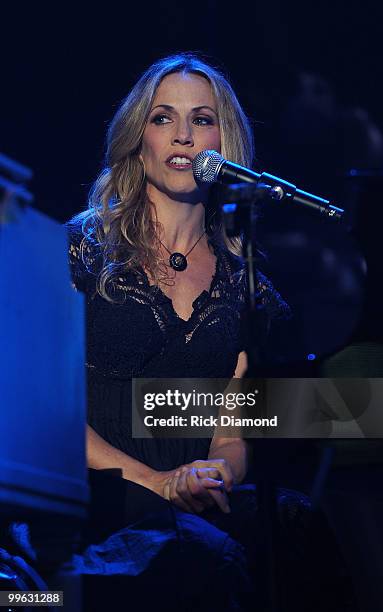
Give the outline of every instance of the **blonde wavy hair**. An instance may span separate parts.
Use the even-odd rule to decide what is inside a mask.
[[[172,73],[196,74],[208,79],[217,103],[221,140],[221,154],[227,159],[246,166],[251,166],[253,161],[253,136],[250,124],[231,86],[224,75],[194,54],[182,53],[161,59],[149,67],[123,101],[110,124],[107,135],[105,165],[93,186],[90,193],[88,209],[76,217],[77,222],[81,222],[83,235],[99,246],[103,255],[103,265],[98,277],[97,290],[106,300],[113,301],[108,294],[108,286],[113,277],[129,269],[145,268],[156,284],[166,279],[163,260],[159,256],[158,225],[151,211],[152,204],[146,196],[145,170],[140,159],[141,142],[156,91],[163,78]],[[239,241],[231,240],[226,236],[220,206],[220,186],[216,184],[210,189],[209,198],[205,212],[205,227],[209,239],[218,242],[236,255],[241,254]]]

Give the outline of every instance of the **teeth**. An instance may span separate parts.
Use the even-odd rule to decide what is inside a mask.
[[[183,165],[187,164],[191,164],[191,161],[188,159],[184,157],[173,157],[170,161],[170,163],[174,164]]]

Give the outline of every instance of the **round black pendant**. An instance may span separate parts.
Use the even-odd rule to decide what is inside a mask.
[[[176,271],[184,271],[187,267],[187,261],[186,257],[182,254],[177,252],[173,252],[175,253],[172,253],[169,259],[170,266]]]

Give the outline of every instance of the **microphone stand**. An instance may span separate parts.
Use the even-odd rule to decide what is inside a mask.
[[[252,378],[256,377],[257,366],[260,362],[260,355],[259,351],[260,339],[264,325],[257,307],[256,295],[257,291],[256,255],[257,251],[255,236],[256,212],[256,205],[269,196],[272,189],[270,185],[260,183],[251,186],[250,198],[239,194],[242,190],[242,185],[230,185],[227,189],[227,201],[237,202],[242,199],[241,205],[235,207],[234,218],[234,225],[230,232],[234,235],[242,235],[243,255],[245,259],[247,281],[245,321],[249,342],[247,349],[248,359],[247,377]],[[277,573],[275,547],[275,537],[278,529],[276,491],[275,487],[266,474],[257,482],[258,512],[258,524],[256,530],[256,546],[258,562],[257,579],[259,586],[259,598],[258,603],[262,612],[281,612],[277,602]]]
[[[256,216],[255,211],[256,205],[267,199],[273,200],[280,204],[303,205],[301,210],[306,210],[318,215],[327,221],[342,222],[344,213],[343,209],[330,204],[330,202],[297,189],[294,185],[267,173],[261,173],[258,182],[244,182],[225,185],[225,202],[224,209],[230,206],[229,212],[234,212],[234,219],[229,235],[242,236],[243,254],[245,260],[247,280],[246,311],[246,321],[250,339],[250,346],[248,352],[248,376],[255,376],[256,366],[260,364],[262,356],[259,347],[264,346],[265,337],[260,341],[260,335],[266,326],[260,320],[260,314],[257,310],[256,299],[256,293],[257,283],[255,261],[257,250],[255,240],[255,224]]]
[[[225,224],[229,235],[242,237],[242,250],[244,259],[247,280],[246,285],[246,307],[245,312],[246,328],[249,332],[249,344],[247,348],[248,358],[248,364],[247,377],[254,377],[260,360],[260,356],[258,351],[261,326],[258,322],[260,315],[257,309],[256,295],[257,291],[256,257],[257,249],[255,237],[256,213],[256,205],[272,195],[272,186],[260,182],[255,185],[249,185],[237,184],[226,186],[225,193],[225,201],[229,203],[225,206],[230,207],[228,212],[233,212],[232,222],[229,229],[224,215]]]
[[[269,198],[278,201],[293,202],[293,194],[297,204],[302,204],[321,216],[334,221],[342,221],[343,209],[333,206],[327,201],[296,190],[295,186],[264,172],[257,183],[242,183],[226,185],[225,201],[230,212],[234,213],[233,220],[230,229],[230,235],[242,235],[243,254],[245,261],[247,281],[245,318],[247,336],[250,342],[247,348],[248,360],[247,378],[255,378],[262,361],[262,346],[266,338],[265,323],[257,306],[257,285],[256,256],[257,250],[255,237],[256,205]],[[257,576],[258,584],[263,586],[259,589],[260,600],[258,603],[263,612],[282,612],[278,602],[281,585],[279,579],[281,573],[277,563],[278,534],[279,530],[277,488],[266,472],[257,483],[259,508],[256,549],[259,553],[259,558]]]

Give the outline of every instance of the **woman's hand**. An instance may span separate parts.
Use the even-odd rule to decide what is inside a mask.
[[[186,465],[197,468],[199,471],[204,470],[209,470],[209,476],[212,478],[217,478],[223,480],[224,490],[230,493],[234,484],[234,477],[232,469],[228,461],[222,458],[209,458],[206,460],[196,460],[189,464]],[[201,476],[204,474],[201,472]]]
[[[223,481],[219,479],[219,472],[215,469],[204,468],[199,469],[190,465],[185,465],[177,469],[172,478],[168,481],[165,492],[170,501],[185,511],[195,513],[199,513],[217,504],[220,509],[224,512],[230,512],[227,495],[225,491]]]
[[[230,512],[227,494],[231,489],[233,484],[233,476],[229,465],[224,459],[212,459],[208,460],[198,460],[167,472],[155,472],[148,487],[183,510],[188,512],[197,513],[216,505],[225,513]]]

